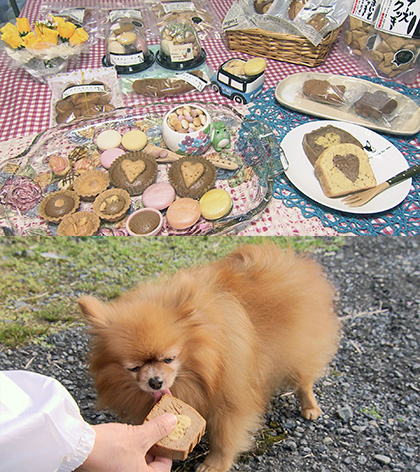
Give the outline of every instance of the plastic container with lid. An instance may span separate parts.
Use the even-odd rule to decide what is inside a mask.
[[[169,22],[161,29],[160,44],[160,48],[156,55],[156,60],[162,67],[173,70],[187,70],[196,67],[204,62],[206,58],[206,52],[201,46],[195,27],[190,21],[182,20],[184,21]]]
[[[152,65],[154,61],[154,54],[149,50],[143,29],[143,25],[138,19],[128,18],[119,18],[112,23],[105,41],[106,53],[103,59],[104,66],[115,66],[117,72],[121,74],[128,74],[143,71]]]

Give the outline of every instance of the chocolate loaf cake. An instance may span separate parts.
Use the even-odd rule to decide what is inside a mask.
[[[170,395],[165,394],[161,398],[155,405],[150,412],[145,421],[149,420],[165,413],[174,413],[177,417],[178,423],[174,431],[162,439],[150,449],[150,453],[157,456],[169,458],[173,460],[185,460],[189,454],[199,442],[205,431],[206,426],[206,422],[200,414],[188,404]]]
[[[326,196],[331,198],[345,195],[376,186],[376,178],[370,165],[367,153],[359,147],[353,144],[345,143],[331,146],[322,153],[317,160],[314,167],[315,173],[320,182],[323,191]]]
[[[313,166],[315,162],[325,149],[333,145],[348,143],[356,145],[361,149],[363,149],[363,145],[354,137],[348,132],[332,125],[328,125],[317,129],[304,135],[302,144],[305,153]]]

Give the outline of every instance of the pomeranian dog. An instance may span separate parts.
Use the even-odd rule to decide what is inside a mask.
[[[242,246],[227,257],[204,266],[182,270],[172,276],[145,283],[107,304],[89,295],[77,301],[91,328],[93,343],[90,355],[90,367],[94,376],[100,405],[112,409],[122,418],[139,425],[163,393],[170,393],[191,405],[207,420],[207,432],[210,451],[204,462],[197,467],[198,472],[225,472],[229,470],[238,454],[252,447],[252,436],[260,427],[265,409],[276,389],[293,388],[300,401],[302,417],[314,420],[322,413],[313,394],[313,384],[336,352],[339,336],[339,323],[333,307],[334,292],[318,263],[290,250],[285,251],[272,244]]]

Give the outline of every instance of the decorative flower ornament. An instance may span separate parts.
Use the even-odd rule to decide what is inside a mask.
[[[35,77],[41,79],[47,75],[51,75],[58,72],[64,68],[70,56],[80,54],[84,43],[88,40],[88,35],[84,29],[60,17],[49,15],[45,20],[34,22],[32,29],[28,18],[16,18],[16,25],[9,23],[0,28],[0,38],[6,46],[6,52],[18,65],[23,67]]]

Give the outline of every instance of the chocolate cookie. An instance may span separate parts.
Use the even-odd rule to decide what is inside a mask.
[[[114,186],[125,189],[132,196],[142,194],[145,189],[155,181],[157,174],[157,163],[145,153],[141,151],[126,153],[114,160],[109,170],[111,181]]]
[[[185,156],[172,164],[169,170],[168,175],[171,185],[174,187],[177,194],[182,197],[188,197],[197,199],[201,197],[204,193],[212,188],[216,179],[216,169],[214,165],[205,158],[198,156]]]

